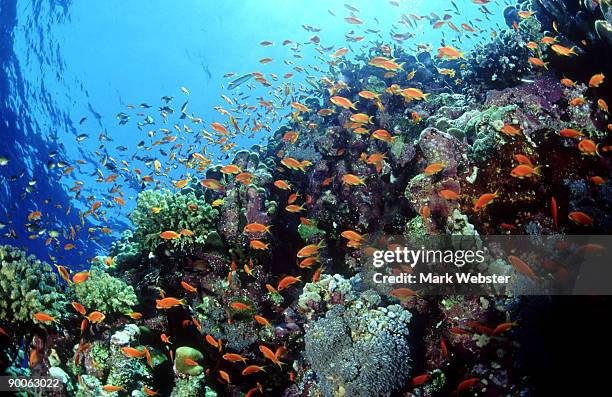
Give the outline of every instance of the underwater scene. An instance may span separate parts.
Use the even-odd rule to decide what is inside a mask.
[[[247,396],[323,397],[570,396],[609,390],[611,346],[608,320],[612,311],[612,133],[612,2],[608,0],[175,0],[0,0],[0,393],[19,396]]]

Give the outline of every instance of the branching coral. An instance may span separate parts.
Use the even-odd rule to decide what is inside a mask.
[[[110,275],[101,269],[95,267],[90,269],[88,280],[75,285],[75,292],[80,303],[93,310],[97,310],[106,314],[119,313],[123,313],[131,311],[131,307],[138,302],[133,287],[128,285],[123,281]]]
[[[135,236],[143,247],[153,251],[160,241],[159,233],[166,231],[174,231],[178,233],[183,229],[193,232],[193,236],[184,235],[179,238],[168,241],[174,246],[182,249],[191,244],[205,244],[209,238],[217,239],[218,235],[214,230],[219,213],[203,200],[197,197],[194,192],[184,193],[173,193],[169,191],[145,190],[139,194],[136,208],[130,217],[136,227]]]
[[[50,265],[37,259],[33,256],[27,256],[22,250],[9,246],[0,246],[0,319],[5,320],[23,322],[33,320],[32,315],[37,312],[44,312],[59,318],[64,311],[64,307],[67,303],[61,287],[57,282],[57,277]]]

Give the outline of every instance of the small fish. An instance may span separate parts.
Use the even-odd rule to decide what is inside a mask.
[[[197,288],[184,281],[181,281],[180,283],[183,288],[184,289],[188,292],[197,292]]]
[[[446,168],[446,164],[441,162],[437,162],[439,163],[434,163],[429,165],[425,168],[423,172],[426,176],[430,176],[436,174],[440,172]]]
[[[161,233],[160,233],[159,237],[166,240],[177,239],[181,237],[181,234],[174,231],[165,231]]]
[[[227,353],[222,356],[222,357],[224,360],[232,362],[236,362],[241,361],[246,364],[247,360],[246,358],[238,354],[232,353]]]
[[[365,181],[357,176],[352,174],[346,174],[342,176],[342,180],[344,184],[348,185],[353,186],[361,185],[366,186]]]
[[[340,96],[332,96],[330,99],[332,103],[343,108],[357,110],[357,109],[353,103],[348,99],[344,97]]]
[[[453,394],[458,394],[468,389],[469,389],[476,384],[480,382],[480,378],[469,378],[459,383],[455,390],[454,390]]]
[[[85,317],[93,324],[94,324],[102,322],[106,317],[104,314],[98,311],[93,311],[87,316]]]
[[[280,291],[296,283],[301,282],[301,276],[296,277],[290,276],[286,276],[280,280],[277,286],[277,290]]]
[[[34,319],[40,322],[44,323],[57,322],[56,318],[55,317],[43,312],[38,312],[33,315]]]
[[[481,210],[490,204],[491,204],[494,199],[498,197],[498,192],[493,192],[495,193],[487,193],[483,194],[475,201],[473,209],[476,213],[477,212]]]
[[[568,214],[568,218],[572,221],[577,225],[582,226],[587,226],[592,225],[594,221],[592,217],[585,213],[581,211],[573,211]]]
[[[508,260],[513,266],[517,271],[523,274],[534,281],[538,280],[537,276],[528,264],[518,257],[513,255],[508,257]]]
[[[126,391],[126,389],[124,387],[112,385],[107,384],[107,385],[102,386],[102,390],[106,391],[107,392],[111,392]]]
[[[589,87],[593,88],[598,87],[602,84],[605,78],[605,76],[603,73],[599,73],[592,76],[589,81]]]
[[[167,297],[160,300],[156,300],[156,308],[159,309],[168,309],[181,305],[186,307],[186,303],[182,299],[180,300],[176,298],[171,297]]]
[[[145,352],[132,347],[127,346],[120,349],[122,350],[122,351],[125,356],[131,358],[141,358],[145,356]]]
[[[230,384],[231,383],[229,374],[226,372],[222,370],[219,370],[218,372],[222,379],[228,384]]]

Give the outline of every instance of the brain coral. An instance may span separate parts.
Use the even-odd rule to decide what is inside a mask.
[[[326,396],[364,396],[383,395],[391,392],[402,386],[408,378],[410,371],[410,354],[407,338],[411,314],[398,305],[381,306],[380,296],[371,290],[353,295],[357,297],[330,305],[324,316],[310,323],[305,334],[305,357],[316,375],[318,389]],[[329,275],[321,281],[327,286],[348,284],[337,274],[331,281]],[[329,291],[321,291],[324,301]],[[350,293],[344,297],[351,297]]]

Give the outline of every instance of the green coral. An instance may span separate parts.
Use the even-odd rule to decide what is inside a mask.
[[[138,300],[134,291],[133,287],[127,284],[123,281],[110,275],[103,270],[92,266],[90,270],[88,279],[81,283],[75,285],[75,292],[79,302],[92,310],[98,310],[105,314],[122,313],[130,312],[133,305],[137,304]]]
[[[197,362],[201,361],[203,357],[202,353],[198,350],[187,346],[182,346],[176,349],[176,353],[175,366],[177,371],[182,374],[191,376],[195,376],[199,375],[203,372],[204,368],[199,365],[194,366],[186,364],[184,361],[186,359],[190,359]]]
[[[206,377],[204,373],[197,376],[183,377],[177,378],[175,385],[170,396],[171,397],[198,397],[202,396],[207,397],[217,397],[217,393],[209,387],[205,385]]]
[[[174,193],[167,190],[160,191],[154,190],[145,190],[138,195],[137,205],[130,217],[136,228],[135,235],[142,247],[153,251],[162,240],[159,236],[163,231],[171,231],[180,232],[181,228],[194,232],[193,236],[182,236],[176,239],[168,240],[169,244],[181,249],[193,244],[207,244],[209,237],[216,242],[219,236],[214,236],[215,227],[218,217],[218,211],[210,206],[203,198],[198,198],[193,191]],[[160,208],[158,213],[153,212],[151,208]]]
[[[493,106],[483,111],[470,119],[467,124],[466,129],[467,135],[474,138],[474,142],[470,149],[469,157],[474,161],[478,163],[483,163],[490,159],[497,150],[502,141],[499,136],[499,131],[504,125],[504,120],[507,114],[517,109],[517,105],[510,105],[501,107]]]
[[[298,232],[301,238],[305,241],[309,241],[314,237],[318,236],[325,233],[324,231],[320,229],[315,225],[308,225],[301,223],[298,227]]]
[[[64,312],[67,301],[62,287],[58,282],[57,277],[50,265],[37,259],[32,255],[26,256],[25,252],[7,245],[0,247],[0,319],[15,322],[35,321],[32,316],[38,312],[44,312],[59,319]]]

